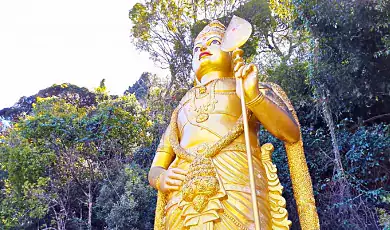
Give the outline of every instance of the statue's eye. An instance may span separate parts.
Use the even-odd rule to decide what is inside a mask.
[[[198,52],[200,49],[200,47],[198,46],[194,48],[194,53]]]
[[[222,43],[218,40],[214,39],[215,40],[212,40],[210,44],[220,45]]]

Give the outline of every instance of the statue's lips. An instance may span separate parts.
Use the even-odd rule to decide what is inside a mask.
[[[203,57],[207,56],[211,56],[212,54],[209,52],[202,52],[201,54],[200,52],[199,59],[199,60]]]

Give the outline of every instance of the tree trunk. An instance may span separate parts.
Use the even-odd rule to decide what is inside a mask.
[[[57,226],[57,230],[63,230],[67,229],[64,227],[66,227],[65,225],[66,221],[63,214],[62,214],[60,210],[60,214],[59,212],[58,214],[54,207],[53,210],[53,211],[55,218]]]
[[[88,186],[88,229],[91,230],[92,228],[92,205],[93,205],[92,201],[91,186],[91,181]]]
[[[345,175],[344,170],[342,164],[339,148],[338,141],[335,132],[335,128],[332,116],[326,97],[324,93],[322,93],[321,96],[324,101],[323,100],[322,107],[323,115],[331,135],[331,139],[334,156],[335,167],[334,168],[334,175],[338,175],[342,177],[346,176]]]

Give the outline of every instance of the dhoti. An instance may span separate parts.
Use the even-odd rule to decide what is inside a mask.
[[[224,149],[212,158],[219,182],[219,190],[217,194],[209,199],[207,206],[199,213],[193,208],[191,203],[183,202],[181,192],[179,191],[173,192],[168,195],[168,202],[165,209],[165,229],[189,229],[193,230],[200,229],[254,229],[254,222],[250,189],[248,165],[246,153],[242,144],[237,144]],[[271,229],[271,220],[269,206],[267,180],[266,174],[260,159],[260,148],[253,148],[252,152],[256,186],[261,229]],[[170,167],[175,167],[188,170],[189,163],[181,159],[176,158]]]

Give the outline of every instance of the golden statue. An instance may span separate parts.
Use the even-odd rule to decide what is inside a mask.
[[[160,141],[149,174],[150,184],[158,190],[158,200],[156,210],[155,229],[188,229],[192,230],[209,229],[255,229],[255,221],[255,216],[259,217],[256,228],[267,229],[289,229],[291,224],[285,206],[286,202],[281,195],[283,188],[280,184],[275,167],[271,160],[273,145],[268,143],[259,147],[257,134],[261,123],[271,134],[284,141],[286,147],[295,196],[302,229],[320,229],[312,189],[311,181],[304,156],[299,124],[294,110],[282,89],[275,84],[258,82],[258,70],[254,64],[245,64],[242,58],[242,50],[237,49],[230,53],[222,50],[221,45],[225,32],[225,27],[218,21],[213,21],[198,34],[194,44],[192,65],[196,76],[196,85],[188,91],[172,114],[171,121]],[[241,89],[245,98],[247,111],[247,119],[244,118],[240,101]],[[249,168],[245,143],[249,142],[253,160]],[[248,122],[249,126],[247,133],[248,142],[245,140],[243,120]],[[248,170],[253,170],[255,188],[251,186]],[[257,211],[252,208],[252,195],[257,199]],[[243,85],[236,83],[236,78],[242,78]],[[255,190],[256,195],[250,193]]]

